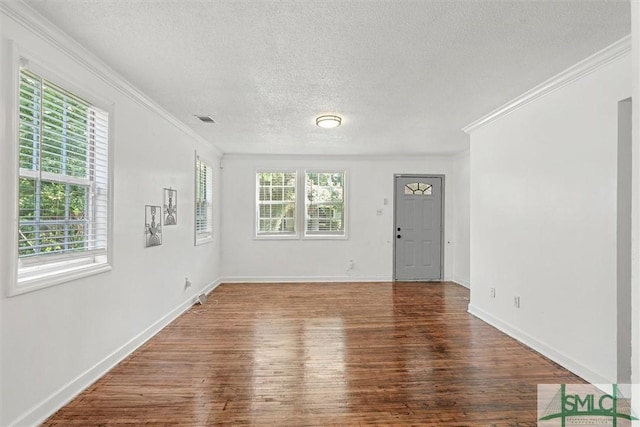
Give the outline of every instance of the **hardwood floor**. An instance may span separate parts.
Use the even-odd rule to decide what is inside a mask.
[[[187,426],[232,425],[314,426],[341,425],[523,426],[536,426],[536,384],[541,383],[583,383],[581,379],[467,313],[469,290],[451,283],[343,283],[335,284],[224,284],[215,289],[204,306],[195,306],[44,423],[48,426],[151,425],[183,425]]]

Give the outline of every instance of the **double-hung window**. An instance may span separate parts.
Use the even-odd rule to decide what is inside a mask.
[[[213,211],[212,196],[213,170],[211,166],[205,162],[198,156],[196,156],[196,177],[195,200],[195,243],[196,245],[212,241],[213,237]]]
[[[345,236],[345,172],[311,172],[307,171],[305,175],[305,236]]]
[[[297,170],[281,171],[260,171],[256,173],[256,238],[297,238],[301,237],[310,239],[329,238],[346,238],[346,171],[303,171]],[[298,187],[304,190],[297,191]]]
[[[274,236],[289,237],[297,235],[296,201],[297,175],[296,171],[284,172],[257,172],[256,177],[257,198],[256,205],[256,232],[258,236]]]
[[[108,113],[61,87],[24,68],[20,68],[18,91],[19,110],[18,125],[19,174],[18,181],[18,285],[15,293],[50,285],[108,269],[109,196],[108,137]]]

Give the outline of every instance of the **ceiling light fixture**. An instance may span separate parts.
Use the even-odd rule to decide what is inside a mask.
[[[195,115],[196,118],[205,123],[215,123],[214,119],[211,116],[207,115]]]
[[[342,119],[340,116],[334,115],[321,115],[316,118],[316,125],[320,127],[328,129],[337,127],[341,125]]]

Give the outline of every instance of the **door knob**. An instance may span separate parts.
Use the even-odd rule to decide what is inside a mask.
[[[399,235],[398,233],[397,238],[400,239],[401,237],[400,233]]]
[[[398,226],[397,231],[401,231],[401,228],[399,227]]]

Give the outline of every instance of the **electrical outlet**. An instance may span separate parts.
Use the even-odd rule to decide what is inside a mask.
[[[514,299],[514,307],[516,308],[520,308],[520,298],[519,296],[515,296]]]
[[[496,296],[496,291],[494,287],[490,288],[490,296],[491,298],[495,298]]]
[[[185,277],[185,288],[188,288],[192,286],[192,283],[188,277]]]

